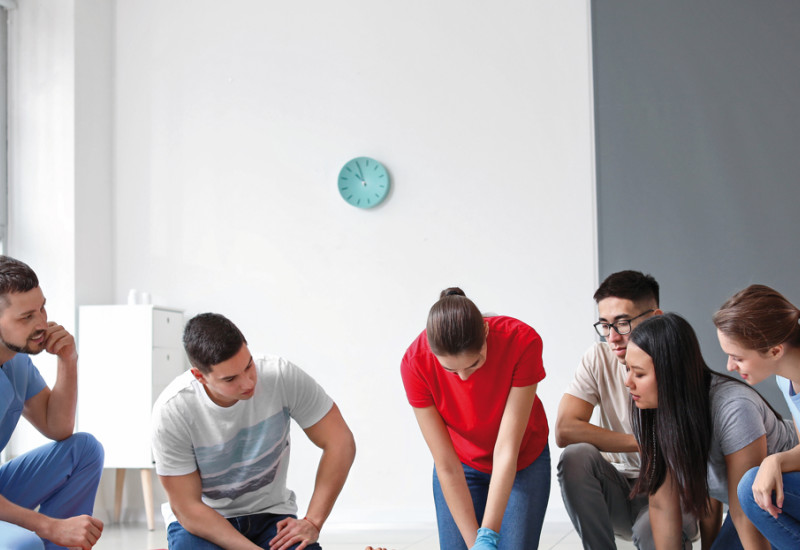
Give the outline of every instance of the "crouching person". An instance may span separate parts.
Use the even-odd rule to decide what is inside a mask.
[[[102,471],[104,454],[101,444],[92,436],[84,433],[73,434],[77,401],[77,352],[74,338],[63,326],[48,320],[44,295],[34,271],[25,263],[6,256],[0,256],[0,451],[5,447],[22,415],[51,442],[21,455],[0,466],[0,550],[22,550],[68,548],[91,549],[102,535],[103,522],[91,516]],[[57,374],[53,389],[49,388],[30,357],[43,352],[56,356]]]
[[[336,404],[312,378],[292,363],[274,355],[255,362],[241,332],[231,321],[219,314],[205,313],[192,318],[185,327],[183,341],[192,368],[174,380],[155,402],[153,414],[153,447],[157,473],[169,499],[165,515],[170,549],[318,549],[319,533],[343,486],[355,456],[354,439]],[[314,490],[304,519],[298,519],[294,493],[286,487],[290,445],[289,437],[290,419],[294,419],[313,443],[322,449]]]

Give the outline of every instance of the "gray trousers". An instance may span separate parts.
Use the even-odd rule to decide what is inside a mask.
[[[616,549],[615,536],[631,541],[640,550],[656,550],[649,519],[647,495],[638,495],[630,500],[629,495],[635,480],[626,478],[604,459],[597,448],[586,442],[567,446],[562,452],[557,469],[558,478],[565,507],[576,530],[581,537],[584,550],[599,550]],[[686,512],[683,516],[684,549],[690,550],[699,533],[696,519]]]

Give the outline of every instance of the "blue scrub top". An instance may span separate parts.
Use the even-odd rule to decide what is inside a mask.
[[[46,387],[46,383],[28,355],[18,353],[10,360],[3,364],[0,368],[0,451],[6,446],[17,424],[22,412],[25,401],[36,395]]]

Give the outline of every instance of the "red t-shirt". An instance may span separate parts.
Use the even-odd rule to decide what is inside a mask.
[[[413,342],[404,355],[401,366],[401,372],[408,400],[413,407],[420,408],[435,406],[447,427],[457,455],[462,462],[479,471],[491,473],[494,448],[506,403],[511,387],[523,387],[539,383],[545,376],[542,360],[542,340],[533,328],[511,317],[498,316],[486,318],[488,328],[486,362],[466,380],[462,380],[458,375],[444,370],[430,349],[425,331]],[[537,458],[546,445],[549,431],[543,406],[537,395],[522,439],[517,465],[517,471],[527,467]]]

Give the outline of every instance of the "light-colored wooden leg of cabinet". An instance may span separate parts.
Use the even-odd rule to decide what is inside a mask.
[[[120,523],[122,499],[126,469],[117,468],[116,471],[115,490],[114,511],[114,523]]]
[[[145,509],[147,518],[147,524],[150,531],[154,531],[154,507],[152,481],[152,469],[142,469],[140,472],[143,492]]]

